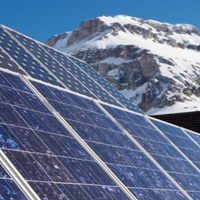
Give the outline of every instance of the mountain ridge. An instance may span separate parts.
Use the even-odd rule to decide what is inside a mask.
[[[68,53],[76,57],[85,61],[89,64],[112,84],[135,103],[138,107],[148,114],[157,114],[177,112],[185,112],[200,109],[200,102],[199,98],[200,94],[199,80],[200,64],[200,33],[198,29],[191,25],[183,24],[172,25],[168,23],[163,23],[152,20],[144,20],[133,17],[118,15],[113,17],[107,16],[102,16],[89,20],[80,23],[79,27],[74,31],[68,32],[54,36],[47,41],[46,44],[64,52]]]

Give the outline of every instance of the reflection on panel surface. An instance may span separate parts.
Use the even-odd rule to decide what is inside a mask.
[[[44,198],[49,195],[49,199],[54,199],[61,195],[65,199],[78,199],[78,196],[85,196],[84,199],[92,199],[100,194],[104,190],[108,200],[112,195],[117,200],[117,195],[122,196],[122,199],[128,199],[125,194],[120,190],[112,180],[99,166],[86,151],[59,122],[39,100],[26,86],[18,77],[2,72],[0,74],[0,107],[2,112],[0,114],[0,147],[4,153],[18,171],[34,190],[40,198]],[[81,104],[87,107],[87,100],[83,102],[78,98],[67,102],[77,105],[76,109]],[[60,98],[66,101],[68,98],[59,93],[60,96],[54,96],[54,98]],[[5,173],[2,169],[1,176],[5,178]],[[90,187],[92,188],[89,195],[86,191]],[[79,120],[84,120],[83,115]],[[101,112],[98,108],[97,112]],[[73,189],[73,184],[75,184]]]
[[[131,136],[133,136],[142,147],[155,159],[177,182],[182,188],[188,191],[192,190],[196,192],[195,195],[199,196],[198,192],[200,188],[196,185],[199,185],[200,176],[198,172],[167,140],[165,140],[158,131],[154,129],[150,123],[144,118],[141,116],[137,115],[104,105],[102,105],[120,124],[124,128],[129,132]],[[166,124],[162,124],[164,125],[162,131],[170,130],[171,132],[171,127]],[[175,135],[181,134],[177,129]],[[147,176],[150,177],[150,175]]]
[[[32,83],[59,113],[69,124],[85,141],[89,146],[106,164],[124,184],[126,186],[131,189],[132,188],[137,192],[139,188],[145,188],[149,190],[148,194],[143,190],[145,196],[146,195],[151,199],[156,199],[156,191],[161,190],[160,197],[164,197],[164,193],[171,195],[172,199],[177,199],[176,197],[177,189],[145,155],[145,154],[140,151],[134,143],[130,141],[126,135],[90,100],[87,100],[82,97],[47,86],[42,86],[38,83],[32,81]],[[61,160],[62,163],[69,166],[69,160]],[[152,131],[152,137],[155,135]]]

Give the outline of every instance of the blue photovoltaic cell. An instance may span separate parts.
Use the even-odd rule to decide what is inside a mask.
[[[81,200],[97,199],[116,200],[128,200],[129,198],[123,193],[121,191],[118,187],[102,186],[84,185],[82,186],[73,184],[67,185],[69,184],[59,184],[47,183],[33,182],[29,182],[29,183],[39,196],[43,199],[45,196],[49,200],[53,199],[51,200],[59,199],[64,197],[71,200],[71,199],[76,200],[80,199]]]
[[[70,125],[84,140],[90,147],[106,164],[115,174],[130,190],[134,188],[134,191],[139,193],[138,188],[142,189],[147,189],[148,191],[143,190],[144,195],[148,196],[148,199],[164,199],[167,195],[172,199],[178,199],[177,196],[178,190],[165,176],[137,147],[108,117],[96,108],[92,101],[88,100],[86,106],[84,99],[68,92],[62,91],[49,87],[42,87],[42,90],[38,83],[32,82],[35,87],[40,90],[41,94],[47,97],[47,99],[51,104]],[[70,112],[70,115],[66,114]],[[186,199],[183,196],[182,199]]]
[[[62,87],[54,78],[31,57],[22,47],[17,44],[15,40],[13,40],[6,32],[5,33],[1,27],[0,30],[0,44],[3,49],[22,67],[31,77],[42,80],[49,83]]]
[[[70,72],[61,66],[49,53],[44,50],[41,46],[44,46],[31,39],[20,34],[14,31],[9,30],[12,34],[14,36],[35,56],[38,60],[56,76],[62,82],[71,90],[75,92],[89,96],[95,98],[93,94],[92,93],[88,91],[89,90],[82,85],[81,85],[79,77],[73,77],[74,73],[70,71]],[[37,74],[38,76],[43,75],[40,69]],[[45,70],[46,69],[42,70],[45,71]]]
[[[16,76],[12,75],[12,84],[1,73],[2,79],[0,82],[0,96],[2,100],[0,103],[1,112],[0,117],[2,123],[0,123],[0,148],[41,199],[47,198],[54,200],[61,197],[64,199],[78,199],[80,195],[86,200],[94,197],[110,199],[117,199],[120,195],[122,200],[128,199],[126,195],[116,185],[112,180],[99,166],[87,152],[71,135],[37,98],[33,93],[29,93],[28,90],[23,90],[23,82]],[[77,98],[72,101],[77,107],[81,105],[87,105],[78,98]],[[0,175],[5,178],[9,178],[3,169]],[[17,88],[20,86],[18,90],[11,85],[16,81]],[[18,199],[24,199],[20,195]],[[90,193],[85,191],[90,189]],[[56,96],[54,98],[61,98]],[[104,194],[100,194],[104,191]]]
[[[20,90],[24,92],[32,93],[32,91],[22,82],[20,78],[14,75],[4,72],[0,72],[0,80],[1,78],[0,84],[3,85],[10,87],[12,87],[18,90]]]
[[[23,200],[21,199],[25,200],[27,199],[18,187],[10,177],[3,167],[0,164],[0,199],[5,199],[5,200],[9,199],[16,200],[14,199],[19,200]]]
[[[120,124],[124,128],[128,131],[147,152],[177,181],[177,183],[187,191],[193,190],[198,197],[198,192],[200,188],[195,186],[199,184],[200,176],[198,172],[190,164],[172,145],[170,145],[168,141],[164,139],[159,132],[155,130],[152,126],[146,119],[141,116],[137,115],[114,108],[108,106],[102,105]],[[159,128],[163,131],[164,130],[168,130],[173,131],[172,127],[166,124],[162,123],[156,121],[156,125],[160,124]],[[174,130],[174,135],[179,135],[181,134],[178,130]]]
[[[27,199],[24,194],[23,194],[19,188],[14,182],[12,179],[4,179],[0,178],[0,199],[3,200],[27,200]]]
[[[11,59],[7,54],[2,51],[2,49],[0,49],[0,67],[3,68],[16,72],[21,73],[19,74],[24,74],[25,76],[25,72],[17,66],[17,64],[13,61]],[[1,41],[0,43],[1,45]]]
[[[123,95],[109,83],[103,78],[93,69],[87,64],[85,62],[81,61],[78,59],[71,56],[67,55],[68,58],[76,64],[91,77],[105,89],[114,97],[123,105],[130,110],[135,111],[133,112],[144,113],[132,103]]]
[[[109,94],[109,93],[104,90],[89,76],[82,70],[64,54],[60,52],[48,47],[44,45],[42,45],[57,61],[74,75],[79,80],[91,91],[101,100],[108,103],[121,107],[120,104],[117,103],[115,99],[112,98]]]

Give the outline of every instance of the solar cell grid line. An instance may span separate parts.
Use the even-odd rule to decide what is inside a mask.
[[[12,36],[12,35],[4,26],[0,25],[0,40],[2,41],[1,46],[23,69],[31,76],[38,79],[43,80],[44,80],[55,85],[60,85],[58,86],[63,87],[51,74],[49,74],[47,70],[40,66],[40,65],[30,54],[27,49],[24,49],[22,44],[17,41],[15,37]],[[40,71],[40,75],[36,74],[39,72],[37,71]]]
[[[91,157],[72,136],[49,111],[45,110],[48,109],[39,101],[31,99],[29,95],[34,95],[22,81],[19,77],[12,75],[8,77],[8,73],[1,72],[2,76],[0,76],[0,85],[7,88],[18,91],[21,96],[21,101],[17,97],[14,102],[11,95],[5,95],[2,89],[0,92],[1,105],[9,105],[6,107],[15,109],[18,118],[14,118],[10,115],[3,116],[1,112],[0,128],[0,132],[2,140],[0,142],[0,153],[4,156],[7,161],[11,161],[13,166],[18,170],[25,181],[41,198],[45,198],[45,194],[48,199],[55,199],[53,194],[58,195],[55,197],[64,196],[76,199],[73,193],[70,193],[70,188],[67,184],[74,186],[73,192],[78,196],[82,190],[83,199],[92,199],[86,191],[87,187],[92,187],[95,191],[97,193],[104,190],[108,199],[117,195],[121,196],[121,199],[127,200],[126,196],[97,164]],[[27,124],[19,124],[15,121],[22,116],[26,123]],[[28,99],[21,93],[23,92],[28,95]],[[6,162],[8,171],[10,167]],[[12,84],[8,81],[12,78]],[[36,110],[39,105],[40,111]],[[13,93],[14,97],[18,93]],[[15,87],[12,85],[16,82]],[[101,173],[100,177],[96,176]],[[8,120],[12,117],[12,121]],[[40,116],[40,122],[38,119]]]
[[[92,101],[87,101],[87,107],[84,103],[84,98],[79,97],[68,92],[62,93],[62,96],[58,89],[52,91],[50,87],[43,86],[43,89],[40,83],[31,82],[51,104],[66,121],[95,152],[118,177],[129,189],[132,187],[134,188],[134,194],[147,196],[151,199],[155,199],[156,191],[159,193],[156,197],[157,199],[161,198],[162,200],[165,192],[168,193],[164,195],[172,196],[175,200],[178,197],[174,197],[179,193],[180,197],[178,199],[185,198],[177,189],[154,165],[128,138],[125,134],[124,135],[116,125],[105,116],[106,120],[102,121],[102,111],[99,111],[98,107],[94,110],[95,106],[88,106],[95,103]],[[59,105],[65,105],[65,109],[71,107],[77,108],[73,118],[64,114],[60,108]],[[152,177],[159,182],[160,182],[161,186],[159,187],[154,184],[148,176],[145,177],[141,174],[144,173],[148,171],[148,175]],[[145,187],[145,189],[149,187],[150,186],[149,190],[147,195],[144,189],[139,192],[138,188]],[[80,116],[90,117],[86,121]],[[125,175],[130,173],[135,174],[130,176]],[[154,172],[159,176],[157,177],[152,173]],[[134,176],[137,180],[137,184],[134,180]],[[169,189],[173,187],[173,192]],[[120,177],[123,173],[124,178]],[[83,112],[80,115],[80,109]],[[155,188],[155,191],[152,190],[152,187]],[[163,189],[160,193],[160,191],[160,187]],[[87,110],[92,107],[94,109]],[[164,189],[162,188],[164,184],[165,185]],[[141,191],[144,193],[142,195]],[[157,197],[160,195],[162,197]],[[82,99],[82,103],[80,102]]]
[[[200,157],[199,155],[200,151],[199,147],[195,145],[195,144],[180,128],[175,125],[169,124],[166,123],[165,126],[166,124],[169,128],[170,129],[164,129],[162,128],[163,124],[163,122],[158,120],[150,119],[152,120],[149,120],[157,129],[166,139],[167,140],[177,149],[194,168],[200,173],[200,169],[197,167],[200,166]],[[198,164],[198,166],[195,165]]]
[[[124,107],[122,104],[109,93],[97,82],[90,76],[81,68],[71,60],[63,53],[53,49],[45,45],[39,44],[47,51],[65,68],[75,75],[84,85],[88,88],[102,101],[116,105],[122,107],[120,106]]]
[[[28,75],[25,70],[12,59],[9,55],[10,54],[5,53],[7,52],[5,51],[4,50],[0,45],[0,67],[4,68],[5,69],[11,70],[12,71],[17,72],[21,74]]]
[[[40,64],[42,66],[58,80],[67,88],[73,91],[95,98],[97,97],[86,87],[82,83],[78,78],[74,76],[74,74],[60,64],[52,55],[45,51],[43,47],[45,45],[40,44],[32,39],[29,38],[12,30],[8,30],[29,52]]]
[[[191,154],[191,151],[191,150],[194,146],[195,150],[197,146],[191,141],[188,140],[187,134],[184,134],[178,127],[174,125],[170,125],[169,123],[164,123],[166,124],[161,123],[160,120],[155,120],[151,119],[154,124],[162,131],[167,135],[169,136],[170,135],[166,133],[172,133],[174,134],[174,138],[172,134],[171,135],[169,138],[174,142],[178,144],[178,148],[189,158],[192,160],[196,160],[196,159],[192,154],[192,153],[196,153],[193,150]],[[191,187],[194,191],[198,191],[199,189],[196,185],[196,184],[199,185],[199,180],[198,176],[194,176],[190,175],[189,178],[182,174],[182,175],[171,173],[171,174],[176,181],[182,183],[185,190],[191,190]],[[192,162],[194,167],[199,171],[199,162],[193,161]],[[188,149],[185,148],[181,148],[179,147],[184,145],[181,143],[185,140],[187,140],[188,143],[187,145],[185,142],[185,144]],[[191,195],[197,195],[197,193],[193,192],[192,191]],[[192,146],[192,148],[188,148],[188,144],[191,146]],[[178,143],[177,143],[177,139],[179,140],[180,138],[180,142]],[[174,139],[175,137],[176,139],[176,140]],[[199,199],[196,197],[195,197],[195,198]]]
[[[136,138],[140,136],[135,134],[134,135],[131,133],[131,129],[127,129],[127,126],[124,126],[119,119],[120,117],[121,121],[123,119],[129,121],[133,121],[133,119],[130,119],[128,115],[125,114],[129,112],[124,111],[124,114],[122,110],[121,111],[121,112],[119,111],[118,115],[116,114],[118,109],[113,108],[115,107],[110,107],[106,105],[100,105],[98,103],[96,104],[100,107],[103,106],[103,107],[105,110],[104,111],[120,128],[128,136],[130,140],[134,142],[147,156],[162,172],[168,179],[174,183],[174,184],[186,197],[191,199],[185,191],[171,176],[160,164],[156,159],[155,161],[153,154],[152,156],[151,150],[149,153],[149,149],[147,149],[146,143],[144,146],[144,143],[141,143],[141,140],[139,140]],[[135,114],[136,118],[139,117],[138,119],[135,119],[137,123],[138,122],[140,121],[140,119],[144,119],[142,115],[138,114]],[[145,122],[145,125],[149,125],[149,127],[153,127],[147,122]],[[161,138],[157,138],[159,142],[161,139]],[[134,129],[137,130],[137,129],[138,128]],[[141,121],[140,123],[142,124]],[[146,135],[145,138],[146,140]]]
[[[104,88],[114,97],[123,105],[130,110],[135,111],[133,112],[144,113],[141,110],[132,103],[123,95],[115,88],[101,77],[101,75],[94,71],[96,70],[93,69],[87,64],[85,62],[81,61],[77,58],[72,57],[72,56],[67,55],[65,56],[69,58],[74,62],[88,74],[97,82]]]
[[[166,128],[166,127],[165,126],[165,128]]]

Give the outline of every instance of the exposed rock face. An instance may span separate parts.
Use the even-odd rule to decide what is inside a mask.
[[[58,40],[63,39],[67,37],[68,33],[66,32],[67,33],[58,34],[60,35],[55,35],[46,41],[45,44],[49,46],[54,46],[54,45]]]
[[[68,46],[75,42],[76,41],[91,35],[97,32],[101,32],[105,30],[104,23],[97,18],[94,19],[81,22],[77,30],[73,31],[72,34],[67,42],[67,46]]]
[[[110,17],[100,16],[100,17],[82,22],[76,30],[70,33],[68,40],[63,44],[62,50],[88,63],[98,72],[120,91],[125,94],[125,91],[130,91],[132,95],[128,95],[131,100],[141,109],[145,112],[153,108],[160,108],[173,105],[178,102],[192,101],[194,97],[200,97],[200,61],[187,61],[184,57],[180,58],[165,56],[152,52],[147,44],[145,48],[140,46],[139,44],[135,45],[134,42],[123,42],[128,37],[137,38],[143,42],[150,41],[158,45],[163,45],[182,50],[183,49],[193,51],[197,53],[200,51],[200,33],[198,29],[191,25],[173,25],[149,20],[145,21],[140,19],[123,16]],[[62,34],[51,38],[45,43],[56,48],[57,41],[66,38],[67,35]],[[196,43],[190,43],[194,34],[197,39],[199,36],[199,42],[195,38]],[[189,38],[187,42],[184,38]],[[77,44],[79,48],[75,48]],[[118,38],[116,43],[115,38]],[[122,35],[124,39],[122,40]]]

